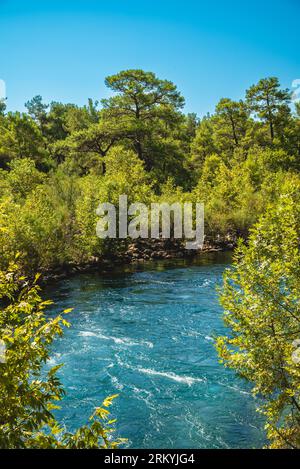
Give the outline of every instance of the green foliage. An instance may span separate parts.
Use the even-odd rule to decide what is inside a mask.
[[[248,124],[249,113],[245,104],[243,101],[235,102],[226,98],[222,98],[216,107],[216,114],[214,120],[216,139],[219,143],[219,147],[223,152],[232,151],[242,143],[246,135]]]
[[[194,196],[195,200],[202,200],[205,205],[205,213],[206,233],[212,235],[214,238],[221,237],[225,238],[229,235],[235,235],[246,237],[249,229],[256,220],[258,215],[262,210],[262,201],[261,193],[255,189],[251,183],[249,171],[244,168],[244,164],[236,164],[233,169],[229,169],[222,161],[219,157],[213,155],[206,160],[204,167],[202,176],[197,186],[194,191]]]
[[[36,185],[25,199],[18,198],[14,200],[10,197],[3,197],[0,206],[0,233],[2,237],[0,262],[2,268],[6,268],[10,259],[18,252],[22,253],[20,261],[24,270],[29,274],[41,269],[43,271],[61,265],[71,259],[72,243],[75,229],[74,224],[75,199],[76,195],[76,183],[73,179],[62,174],[58,174],[49,179],[48,184]],[[34,181],[30,180],[31,186]]]
[[[9,165],[10,172],[9,170],[6,175],[6,179],[9,184],[10,188],[12,194],[16,199],[21,198],[25,199],[37,186],[45,181],[45,174],[41,172],[36,169],[35,162],[30,159],[26,158],[24,159],[16,159],[12,161]]]
[[[0,99],[0,116],[4,116],[4,115],[6,108],[6,104],[4,99]]]
[[[218,152],[217,148],[214,141],[213,126],[210,117],[204,117],[197,128],[195,136],[191,144],[191,158],[192,166],[196,169],[201,171],[206,158]]]
[[[172,111],[172,107],[179,108],[183,106],[184,100],[180,95],[175,86],[172,82],[165,80],[161,80],[156,77],[154,73],[141,70],[127,70],[106,78],[105,83],[109,88],[118,93],[118,95],[107,100],[103,100],[104,107],[114,114],[114,110],[118,114],[122,111],[139,119],[149,119],[160,115],[164,116],[164,107]]]
[[[288,90],[281,90],[279,82],[276,77],[270,77],[259,81],[257,85],[253,85],[246,93],[246,97],[250,110],[254,112],[261,119],[268,124],[270,131],[270,136],[272,142],[277,132],[278,134],[290,116],[290,109],[288,105],[290,102],[290,94]]]
[[[225,273],[221,302],[225,309],[224,319],[231,332],[230,336],[218,337],[217,346],[222,362],[236,371],[254,384],[253,393],[262,396],[263,400],[260,410],[265,416],[267,433],[272,448],[300,448],[300,364],[292,358],[296,346],[292,344],[300,335],[300,299],[299,295],[300,263],[299,243],[300,225],[299,203],[300,199],[300,181],[296,184],[286,183],[276,205],[269,208],[258,224],[253,229],[247,246],[241,244],[235,255],[235,261],[232,268]]]
[[[120,122],[120,128],[128,132],[127,139],[133,149],[144,162],[147,170],[155,169],[160,163],[160,158],[172,157],[174,150],[170,149],[169,136],[174,137],[174,130],[177,124],[182,121],[182,117],[179,113],[179,109],[183,106],[184,100],[172,82],[158,79],[153,73],[140,70],[128,70],[106,78],[105,84],[118,94],[108,99],[102,100],[105,120],[116,120]]]
[[[24,158],[33,158],[42,168],[48,165],[48,155],[45,147],[45,143],[41,132],[36,123],[27,115],[16,112],[15,114],[9,113],[7,114],[4,119],[0,120],[1,137],[0,138],[0,166],[4,167],[11,160],[15,158],[21,159]]]
[[[42,97],[39,95],[35,96],[31,100],[26,103],[25,104],[25,108],[26,106],[29,115],[37,122],[42,126],[46,119],[46,111],[49,106],[45,104],[42,103]]]
[[[56,373],[62,365],[55,366],[45,373],[43,367],[50,357],[50,346],[55,338],[62,335],[64,327],[70,327],[64,316],[71,310],[66,310],[60,315],[51,320],[46,317],[45,310],[52,301],[42,301],[36,281],[31,285],[20,275],[16,264],[10,264],[9,269],[5,272],[0,271],[0,336],[1,344],[5,346],[0,365],[0,445],[1,449],[27,448],[115,448],[125,440],[111,438],[115,421],[110,418],[110,413],[108,409],[116,395],[106,398],[101,406],[96,408],[88,424],[80,428],[74,433],[68,432],[61,427],[53,415],[53,409],[59,409],[58,403],[64,397],[64,391]]]

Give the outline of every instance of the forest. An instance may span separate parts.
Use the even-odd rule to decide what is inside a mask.
[[[63,314],[50,321],[43,313],[50,303],[42,300],[38,284],[39,278],[70,265],[83,265],[100,260],[126,250],[126,243],[100,239],[96,235],[96,210],[100,201],[110,201],[117,206],[120,194],[127,194],[129,203],[161,201],[203,202],[205,209],[205,238],[209,244],[236,247],[232,269],[225,274],[221,296],[225,321],[232,334],[217,338],[217,349],[223,363],[254,384],[254,393],[264,397],[266,402],[260,409],[267,421],[267,433],[271,448],[300,448],[300,374],[298,362],[291,359],[299,330],[299,243],[300,227],[299,208],[300,186],[300,103],[293,103],[290,91],[282,88],[277,77],[263,78],[248,88],[239,102],[226,97],[220,99],[213,113],[200,118],[194,113],[184,114],[184,98],[174,83],[139,69],[120,71],[104,79],[111,97],[97,101],[89,98],[85,106],[58,102],[45,103],[39,94],[25,103],[26,112],[6,112],[5,100],[0,101],[0,237],[1,303],[0,322],[1,340],[7,348],[7,362],[0,364],[0,377],[4,385],[0,401],[7,403],[0,413],[0,447],[117,447],[123,440],[112,441],[108,436],[114,423],[107,410],[115,396],[111,396],[96,410],[90,425],[79,429],[77,433],[58,437],[62,431],[51,413],[55,406],[52,401],[60,401],[64,393],[53,369],[45,379],[40,377],[43,364],[49,357],[49,346],[68,324]],[[43,431],[45,425],[51,429],[50,434]]]
[[[184,99],[172,82],[159,79],[155,74],[138,70],[127,70],[106,78],[105,84],[111,91],[111,97],[100,102],[89,99],[85,107],[55,102],[45,104],[39,95],[25,103],[27,113],[5,112],[5,101],[1,101],[0,114],[0,250],[1,268],[5,269],[17,253],[21,253],[19,260],[24,273],[32,275],[72,263],[83,264],[94,258],[99,259],[106,253],[125,249],[120,244],[98,239],[96,235],[96,209],[100,201],[110,201],[117,205],[119,194],[127,194],[129,202],[172,201],[192,201],[205,202],[205,232],[207,240],[236,241],[238,237],[247,238],[250,229],[269,204],[275,202],[288,184],[298,182],[300,166],[300,107],[291,108],[291,96],[288,90],[281,89],[278,79],[273,77],[262,79],[246,91],[244,99],[237,102],[227,98],[220,99],[213,114],[199,119],[195,114],[183,114]]]

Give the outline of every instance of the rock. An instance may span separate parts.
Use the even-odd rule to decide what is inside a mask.
[[[166,252],[164,251],[158,251],[157,253],[157,257],[158,256],[163,258],[165,256]]]
[[[132,254],[132,258],[135,259],[141,258],[140,257],[140,253],[138,252],[136,252]]]

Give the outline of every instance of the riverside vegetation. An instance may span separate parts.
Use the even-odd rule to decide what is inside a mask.
[[[130,256],[129,241],[103,240],[96,236],[96,209],[100,201],[108,201],[117,206],[120,194],[127,194],[129,202],[205,202],[205,237],[209,244],[235,244],[238,237],[248,241],[239,245],[233,267],[226,275],[222,297],[226,322],[231,329],[230,336],[217,339],[217,345],[222,361],[255,384],[254,391],[264,397],[266,405],[260,410],[266,415],[268,436],[272,447],[300,447],[300,383],[299,364],[292,362],[293,342],[297,337],[299,320],[299,231],[300,155],[300,105],[292,109],[290,92],[282,89],[277,78],[264,78],[247,90],[244,100],[220,99],[213,114],[200,119],[194,114],[185,115],[182,111],[184,100],[174,84],[142,70],[128,70],[106,78],[105,82],[113,96],[98,103],[90,99],[84,107],[56,102],[45,104],[39,95],[26,103],[27,113],[6,112],[5,101],[0,102],[0,198],[1,338],[6,347],[5,360],[0,366],[1,393],[0,430],[0,446],[5,447],[92,447],[116,445],[107,435],[113,422],[103,424],[110,398],[96,413],[91,424],[72,435],[61,432],[51,413],[52,401],[62,398],[62,389],[53,369],[47,378],[41,378],[42,364],[49,358],[49,345],[67,324],[61,315],[53,321],[47,320],[43,312],[47,304],[40,299],[37,285],[30,287],[25,278],[33,279],[37,271],[44,274],[73,265],[83,265],[109,257]]]

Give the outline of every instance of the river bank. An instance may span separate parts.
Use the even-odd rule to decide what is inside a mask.
[[[191,259],[209,253],[216,253],[220,252],[233,251],[236,246],[236,240],[228,238],[229,239],[206,240],[201,250],[189,250],[185,248],[185,244],[182,240],[172,239],[142,239],[140,238],[129,243],[120,244],[120,250],[112,251],[107,250],[101,257],[92,257],[87,261],[80,263],[76,263],[72,262],[49,269],[42,273],[42,283],[59,280],[80,273],[86,273],[97,272],[105,270],[112,266],[118,266],[161,260]]]

